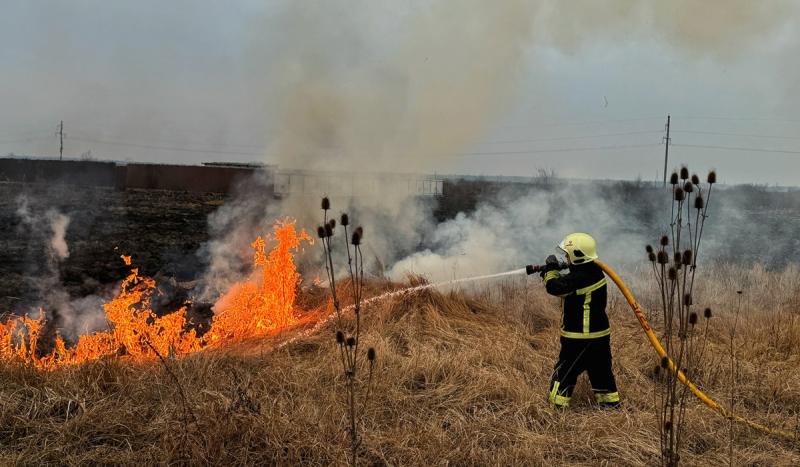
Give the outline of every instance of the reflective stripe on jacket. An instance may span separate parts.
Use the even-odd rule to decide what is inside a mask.
[[[570,274],[562,275],[557,271],[548,271],[544,276],[544,283],[548,293],[563,298],[563,319],[561,335],[568,338],[581,339],[588,339],[606,336],[610,334],[609,323],[606,312],[607,288],[605,276],[602,270],[594,262],[577,265],[570,265]]]

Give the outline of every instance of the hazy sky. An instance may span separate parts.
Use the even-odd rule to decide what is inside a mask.
[[[380,169],[483,174],[534,175],[539,168],[555,170],[559,175],[589,178],[656,178],[663,171],[663,131],[667,113],[672,114],[671,168],[685,161],[698,170],[717,167],[723,181],[800,185],[800,30],[800,10],[791,1],[709,0],[663,2],[626,0],[556,2],[511,0],[506,2],[456,1],[213,1],[187,0],[87,1],[0,0],[0,153],[57,156],[56,124],[65,121],[65,156],[78,157],[89,150],[93,158],[151,162],[256,161],[334,169],[343,157],[361,167],[376,153]]]

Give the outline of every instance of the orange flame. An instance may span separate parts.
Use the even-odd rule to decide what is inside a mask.
[[[22,316],[0,324],[0,361],[15,361],[45,369],[97,360],[106,357],[119,356],[136,361],[148,360],[160,355],[180,355],[196,352],[211,345],[215,346],[249,337],[262,336],[279,330],[298,322],[295,313],[295,296],[300,277],[294,262],[294,254],[304,241],[313,243],[313,239],[304,231],[297,232],[292,221],[282,220],[275,223],[272,236],[266,239],[259,237],[253,242],[255,271],[249,280],[234,285],[215,305],[215,315],[210,329],[204,336],[198,337],[193,330],[188,330],[185,307],[160,317],[156,316],[150,307],[150,300],[155,290],[155,280],[139,275],[138,268],[133,268],[121,285],[119,294],[103,306],[111,330],[81,336],[74,347],[68,348],[60,336],[56,337],[53,350],[44,356],[37,349],[45,320],[43,311],[38,319]],[[267,242],[275,240],[275,246],[267,255]],[[130,256],[122,255],[125,264],[130,265]]]

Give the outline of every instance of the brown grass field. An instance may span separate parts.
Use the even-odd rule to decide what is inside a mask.
[[[559,300],[544,295],[539,278],[518,278],[469,291],[428,292],[372,306],[364,312],[363,343],[376,348],[378,357],[374,393],[366,409],[359,462],[368,465],[657,465],[659,450],[653,369],[658,360],[620,293],[612,292],[609,303],[616,374],[625,405],[620,411],[597,410],[584,375],[580,379],[571,409],[560,413],[548,407],[545,395],[558,348]],[[176,384],[158,362],[138,366],[114,359],[51,372],[0,365],[0,463],[4,465],[175,464],[210,465],[347,464],[348,452],[343,381],[331,325],[315,335],[277,346],[296,331],[239,346],[224,352],[204,352],[168,361],[186,391],[188,404],[196,419],[187,424]],[[800,419],[800,269],[790,268],[778,273],[716,264],[705,269],[695,295],[699,307],[711,306],[715,316],[709,321],[710,349],[697,383],[727,406],[730,399],[728,335],[738,303],[737,289],[744,290],[735,344],[739,361],[739,377],[733,390],[738,412],[757,421],[795,431]],[[729,422],[692,400],[682,458],[684,465],[728,465]],[[800,444],[737,427],[733,465],[800,465]],[[620,272],[646,309],[654,304],[653,286],[645,269]],[[305,302],[320,302],[323,291],[304,291]],[[372,282],[371,294],[383,287]]]

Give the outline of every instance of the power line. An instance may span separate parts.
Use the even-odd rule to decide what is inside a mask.
[[[31,137],[12,140],[4,140],[0,141],[0,144],[13,144],[17,143],[30,142],[46,140],[51,140],[50,136],[46,137]]]
[[[796,154],[800,154],[800,151],[772,149],[759,148],[737,147],[710,145],[679,144],[672,144],[672,146],[681,147],[699,148],[706,149],[713,149],[728,150],[737,151],[758,152],[773,153]]]
[[[21,138],[26,137],[37,137],[42,136],[45,134],[49,135],[49,131],[45,131],[41,130],[36,130],[24,131],[9,133],[4,133],[0,134],[0,137],[17,137]]]
[[[72,140],[118,146],[124,146],[141,148],[146,149],[163,150],[183,152],[189,152],[213,154],[232,155],[263,156],[264,153],[241,152],[231,151],[225,151],[198,149],[182,147],[152,145],[118,141],[100,140],[91,138],[73,137]]]
[[[693,120],[718,120],[741,121],[769,121],[773,122],[796,123],[800,123],[800,120],[790,119],[785,119],[765,117],[738,117],[716,116],[677,116],[676,118],[682,119]]]
[[[207,143],[206,147],[233,148],[240,148],[263,149],[265,145],[247,145],[243,144],[215,143]],[[148,141],[155,143],[160,143],[172,145],[183,145],[186,141],[156,139],[148,138]],[[70,134],[77,135],[82,135],[81,138],[92,139],[91,134],[81,131],[72,130]],[[191,145],[195,143],[187,143]]]
[[[584,151],[609,150],[639,148],[656,147],[660,146],[660,144],[654,144],[623,145],[603,146],[586,147],[566,148],[542,149],[535,149],[519,151],[484,152],[463,153],[458,156],[473,156],[496,155],[522,155],[538,153],[547,153],[570,152]]]
[[[673,132],[681,133],[696,134],[712,135],[727,136],[750,137],[756,138],[777,139],[800,140],[800,136],[793,136],[771,135],[749,134],[734,133],[720,132],[709,131],[691,130],[673,130]]]
[[[515,125],[502,125],[497,128],[528,128],[540,126],[548,126],[552,127],[567,126],[587,126],[592,125],[614,123],[637,122],[644,120],[659,120],[664,117],[658,116],[649,116],[651,117],[644,116],[646,117],[617,119],[612,119],[577,122],[553,122],[535,123]]]
[[[480,143],[481,145],[488,144],[522,143],[548,141],[570,140],[575,139],[587,139],[603,137],[636,135],[643,134],[652,134],[661,133],[661,130],[647,130],[643,131],[637,131],[614,133],[610,133],[590,135],[569,136],[557,137],[550,137],[514,140],[504,140],[488,141]]]

